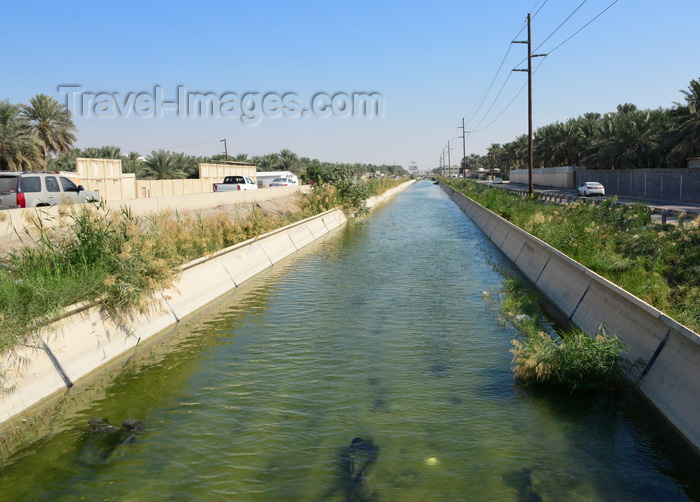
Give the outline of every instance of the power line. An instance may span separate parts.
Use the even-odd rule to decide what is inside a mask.
[[[533,14],[532,19],[534,19],[547,2],[549,0],[545,0],[536,12]],[[531,12],[535,9],[536,5],[529,11]]]
[[[488,115],[505,87],[511,74],[509,76],[504,83],[494,101],[480,121],[471,133],[475,133],[483,131],[489,127],[499,119],[504,114],[525,88],[527,84],[524,84],[513,98],[497,116],[482,128],[478,128]],[[620,0],[615,0],[587,23],[558,45],[547,52],[547,56],[566,43],[597,19]],[[538,49],[576,13],[587,0],[584,0],[537,48]],[[543,58],[532,72],[536,72],[543,63],[545,58]],[[527,58],[524,58],[518,65],[522,64]],[[544,5],[543,3],[540,10]]]
[[[588,0],[583,0],[575,10],[548,36],[546,37],[544,41],[539,44],[534,50],[536,51],[537,50],[545,43],[575,14]]]
[[[482,128],[470,132],[473,133],[477,133],[482,131],[486,129],[498,120],[508,109],[519,96],[526,87],[527,85],[527,81],[515,95],[502,111],[490,122]],[[533,71],[533,75],[535,74],[546,58],[547,57],[543,57]]]
[[[614,0],[612,3],[582,27],[558,45],[552,49],[547,52],[550,54],[557,49],[563,45],[592,23],[619,1],[620,0]]]
[[[512,47],[512,44],[509,44],[508,49],[505,54],[494,76],[484,94],[481,101],[472,115],[472,111],[468,112],[467,115],[470,116],[467,120],[467,124],[471,122],[478,113],[492,88],[501,70]],[[519,32],[518,34],[513,38],[517,38],[519,36]]]
[[[218,141],[214,141],[185,145],[167,146],[148,148],[142,148],[136,149],[133,151],[140,152],[148,150],[154,151],[152,150],[157,150],[175,148],[183,148],[210,144],[219,143],[222,141],[220,140]]]
[[[475,118],[489,94],[509,54],[513,44],[508,43],[508,48],[492,80],[484,93],[482,98],[478,105],[467,113],[468,118],[465,123],[468,125]],[[511,75],[511,73],[509,73],[507,78],[493,102],[478,124],[473,129],[478,129],[479,125],[483,122],[494,105],[503,90]],[[546,4],[548,0],[538,0],[531,10],[531,12],[537,9],[533,17],[534,18]],[[527,26],[527,23],[525,22],[517,34],[512,38],[516,40]],[[519,62],[516,66],[518,66],[527,59],[525,58]],[[542,3],[539,7],[537,7],[542,1]]]
[[[482,97],[481,100],[477,106],[475,106],[476,110],[475,111],[473,107],[467,114],[468,118],[465,123],[469,124],[478,113],[489,94],[509,54],[513,44],[508,43],[508,48],[494,76]],[[522,27],[519,31],[513,38],[514,39],[518,38],[527,25],[526,21]],[[508,78],[510,78],[510,72],[509,74]],[[545,0],[544,4],[548,1]]]
[[[497,101],[504,89],[509,80],[513,73],[509,73],[501,88],[488,109],[484,115],[474,128],[474,129],[479,130],[479,127],[487,117],[491,110],[495,105]],[[475,132],[477,131],[472,131]]]

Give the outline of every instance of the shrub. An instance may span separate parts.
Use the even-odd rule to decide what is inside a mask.
[[[642,366],[642,361],[629,362],[624,356],[629,350],[616,336],[610,336],[602,329],[595,337],[591,337],[584,332],[577,330],[573,330],[567,333],[560,333],[560,337],[553,337],[542,331],[527,336],[521,340],[513,340],[513,371],[516,377],[525,383],[536,383],[561,386],[571,390],[596,388],[613,389],[624,385],[625,379],[630,372]]]

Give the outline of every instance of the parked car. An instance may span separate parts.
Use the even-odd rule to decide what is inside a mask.
[[[605,189],[603,185],[597,182],[585,182],[577,188],[579,196],[589,196],[596,195],[605,196]]]
[[[249,177],[245,176],[234,175],[234,176],[225,176],[223,183],[213,183],[213,191],[216,192],[231,191],[250,190],[258,188],[257,184]]]
[[[0,209],[31,208],[46,206],[51,206],[61,203],[71,203],[98,202],[102,199],[97,192],[84,189],[82,185],[77,185],[66,176],[51,172],[1,171],[0,176]]]
[[[503,184],[504,182],[504,180],[502,178],[498,177],[499,178],[495,178],[493,181],[494,184]]]
[[[271,183],[270,181],[269,187],[293,186],[299,185],[295,179],[289,178],[275,178]]]

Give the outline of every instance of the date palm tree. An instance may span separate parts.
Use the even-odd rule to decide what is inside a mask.
[[[20,107],[3,100],[0,104],[0,170],[38,170],[44,168],[44,160],[42,156],[42,144],[39,138],[33,134],[27,122],[20,114]]]
[[[96,148],[93,147],[84,149],[82,152],[82,156],[87,158],[112,159],[120,159],[122,155],[121,154],[121,148],[117,146],[108,146],[104,146]]]
[[[66,153],[71,149],[77,138],[73,133],[77,131],[69,111],[54,98],[45,94],[38,94],[29,100],[29,105],[20,105],[22,117],[28,122],[31,129],[38,137],[43,144],[42,154],[44,159],[55,153]]]
[[[278,160],[278,154],[272,153],[256,158],[257,162],[253,162],[258,166],[258,171],[272,171],[277,168]]]
[[[144,161],[143,173],[146,179],[156,179],[160,180],[167,179],[178,179],[186,177],[186,173],[180,170],[176,162],[175,156],[170,152],[163,150],[159,150],[151,153],[149,157]]]
[[[298,157],[295,153],[288,149],[284,149],[280,151],[277,159],[276,168],[281,170],[286,171],[296,172],[297,168],[298,161]]]
[[[675,165],[679,167],[685,167],[688,158],[700,157],[700,79],[691,81],[688,90],[681,90],[685,98],[685,104],[675,103],[676,107],[671,112],[671,116],[675,123],[675,127],[671,136],[673,145],[668,159]]]

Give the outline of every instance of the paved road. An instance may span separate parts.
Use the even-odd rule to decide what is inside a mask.
[[[617,200],[624,203],[636,203],[645,204],[663,209],[667,209],[675,211],[683,211],[700,213],[700,204],[684,202],[671,201],[665,200],[636,198],[630,197],[618,196]],[[576,189],[569,189],[535,186],[535,191],[545,193],[554,193],[570,195],[577,195]],[[523,184],[507,182],[501,185],[496,184],[495,187],[504,187],[517,188],[527,190],[527,184]],[[606,196],[603,198],[611,198],[611,196]]]

